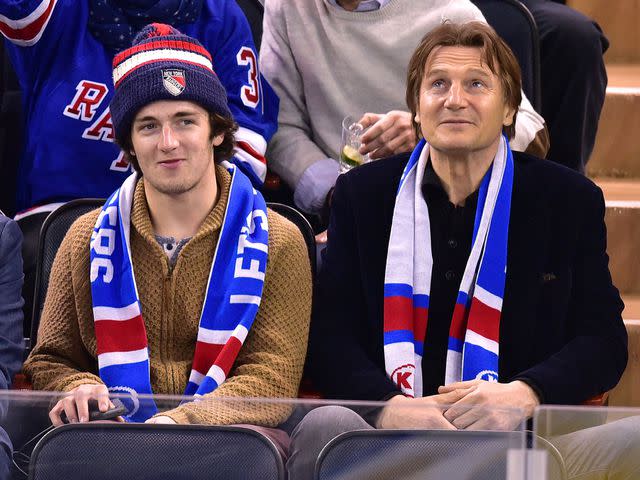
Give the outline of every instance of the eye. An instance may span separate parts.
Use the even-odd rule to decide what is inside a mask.
[[[483,82],[480,80],[473,80],[471,83],[471,85],[475,88],[481,88],[485,86],[484,82]]]
[[[187,118],[181,119],[181,124],[185,126],[195,124],[194,120]]]
[[[442,88],[445,86],[445,82],[444,81],[439,79],[432,82],[432,87],[437,89]]]
[[[144,123],[140,125],[140,130],[143,131],[149,131],[154,129],[156,125],[156,124],[152,122],[147,122],[149,123]]]

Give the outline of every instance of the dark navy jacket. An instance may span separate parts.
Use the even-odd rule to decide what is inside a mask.
[[[524,154],[514,152],[515,167],[508,244],[507,275],[500,327],[499,377],[501,382],[522,378],[537,390],[546,404],[576,404],[614,387],[623,373],[627,360],[627,335],[621,316],[623,304],[610,276],[606,251],[605,205],[601,190],[588,179],[565,167]],[[307,369],[315,386],[327,398],[382,400],[399,390],[385,375],[383,349],[383,288],[387,249],[397,186],[409,154],[404,154],[361,166],[340,177],[333,196],[328,243],[315,297]]]

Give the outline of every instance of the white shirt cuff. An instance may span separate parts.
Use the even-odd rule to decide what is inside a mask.
[[[294,196],[294,203],[302,210],[309,213],[318,213],[322,208],[329,190],[334,186],[339,174],[339,165],[337,161],[331,158],[327,158],[315,162],[306,169],[300,179],[295,189]]]

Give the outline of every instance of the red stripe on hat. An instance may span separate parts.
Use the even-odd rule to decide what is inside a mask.
[[[266,158],[254,149],[248,142],[244,141],[236,141],[236,145],[243,150],[253,157],[260,161],[262,163],[266,165]]]
[[[135,68],[131,70],[121,77],[115,85],[116,89],[121,83],[121,82],[131,74],[136,71],[143,66],[155,63],[166,61],[176,61],[176,59],[160,58],[161,59],[156,59],[145,62],[139,65]],[[182,64],[187,64],[196,66],[201,68],[209,72],[213,72],[208,68],[198,63],[182,60],[178,60]]]
[[[227,377],[242,346],[242,344],[238,338],[234,336],[231,336],[228,341],[223,350],[214,363],[222,369]]]
[[[412,299],[400,296],[384,297],[384,333],[400,330],[413,330],[413,326],[409,323],[412,321],[414,315]]]
[[[219,355],[225,344],[213,344],[197,341],[193,361],[192,368],[203,375],[207,374],[209,369]]]
[[[204,48],[192,42],[180,40],[179,41],[165,40],[148,42],[131,47],[121,52],[114,57],[113,64],[113,68],[115,68],[121,63],[127,59],[139,53],[152,50],[160,50],[165,49],[186,51],[196,53],[205,57],[212,62],[212,58],[209,52]]]
[[[97,354],[116,352],[125,352],[139,350],[147,347],[147,339],[143,321],[141,316],[137,316],[129,320],[124,321],[108,320],[102,320],[94,322],[97,345]]]
[[[0,31],[8,40],[13,41],[17,40],[22,41],[26,41],[33,40],[39,34],[50,17],[57,0],[49,0],[50,3],[44,12],[32,22],[20,29],[13,29],[8,23],[0,21]],[[44,4],[47,0],[43,0]]]
[[[499,340],[499,326],[501,313],[500,311],[488,306],[476,298],[474,297],[472,300],[469,316],[468,324],[468,328],[480,335],[488,339],[498,342]]]
[[[464,305],[456,303],[454,310],[449,333],[449,336],[455,338],[459,340],[464,340],[467,326],[467,318],[468,312]]]

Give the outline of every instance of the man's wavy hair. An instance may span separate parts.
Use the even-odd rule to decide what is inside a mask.
[[[516,58],[508,46],[488,24],[475,21],[461,24],[446,22],[425,35],[411,57],[408,68],[406,96],[406,101],[412,116],[412,125],[418,139],[422,137],[420,126],[415,120],[420,98],[420,91],[430,55],[438,47],[448,46],[477,47],[481,49],[481,56],[482,60],[494,74],[498,76],[501,82],[506,103],[514,110],[514,114],[512,124],[504,127],[504,131],[508,138],[512,139],[515,135],[516,114],[522,98],[521,90],[522,84],[520,67]]]
[[[223,116],[217,113],[208,112],[209,123],[210,127],[210,140],[219,135],[224,134],[223,142],[220,145],[213,148],[215,162],[227,160],[233,155],[233,151],[235,147],[235,141],[234,134],[238,129],[238,125],[232,118]],[[116,143],[123,150],[124,159],[130,163],[139,175],[143,175],[136,157],[131,154],[133,147],[130,131],[120,136],[116,136]]]

